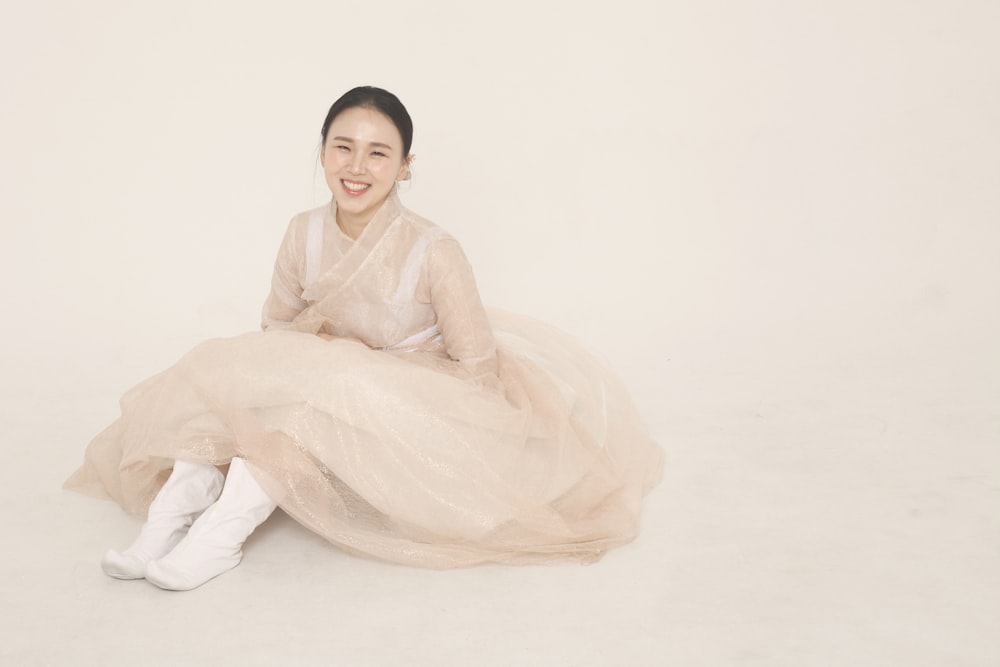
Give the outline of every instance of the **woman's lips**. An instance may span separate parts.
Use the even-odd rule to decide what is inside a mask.
[[[344,180],[342,178],[341,183],[347,194],[354,196],[359,196],[365,193],[371,186],[371,184],[357,182]]]

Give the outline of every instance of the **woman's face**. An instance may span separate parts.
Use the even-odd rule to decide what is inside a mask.
[[[397,180],[404,178],[408,167],[408,157],[404,155],[401,135],[390,119],[375,109],[355,107],[341,112],[330,125],[321,157],[327,183],[336,202],[339,222],[360,225],[367,224],[391,192]]]

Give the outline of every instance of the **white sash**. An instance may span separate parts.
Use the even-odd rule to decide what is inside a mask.
[[[305,287],[311,286],[318,277],[321,267],[323,239],[323,229],[325,213],[323,208],[312,212],[308,222],[306,246],[306,267]]]
[[[416,333],[399,342],[387,346],[383,349],[391,350],[400,349],[418,345],[429,340],[440,338],[441,334],[439,327],[435,324],[427,329]]]

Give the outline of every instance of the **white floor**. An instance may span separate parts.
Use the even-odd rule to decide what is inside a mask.
[[[17,454],[0,473],[6,555],[0,567],[4,583],[0,665],[528,665],[561,666],[676,665],[1000,665],[1000,536],[997,516],[1000,419],[991,378],[969,373],[942,392],[934,373],[886,369],[850,378],[850,369],[798,369],[793,373],[730,373],[672,369],[666,361],[655,369],[622,369],[669,458],[664,482],[648,499],[641,538],[592,566],[492,567],[436,572],[383,564],[344,555],[282,515],[275,515],[250,538],[242,565],[191,593],[164,592],[147,583],[111,580],[97,565],[106,547],[127,544],[139,526],[115,505],[62,491],[59,485],[77,464],[86,441],[115,406],[111,389],[15,393],[13,383],[5,384],[9,446]],[[83,377],[63,378],[62,387],[88,387]]]

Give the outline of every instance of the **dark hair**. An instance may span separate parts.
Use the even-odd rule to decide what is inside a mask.
[[[352,89],[340,97],[330,108],[321,129],[322,145],[325,146],[329,128],[333,121],[341,112],[357,107],[375,109],[389,118],[398,130],[403,140],[403,157],[408,156],[412,142],[413,130],[412,121],[405,107],[395,95],[381,88],[370,86],[361,86]]]

